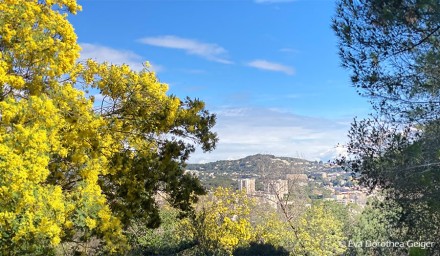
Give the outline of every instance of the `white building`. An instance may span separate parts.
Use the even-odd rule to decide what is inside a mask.
[[[255,192],[255,179],[247,178],[245,179],[239,179],[239,190],[246,190],[246,194],[254,194]]]
[[[271,194],[277,195],[282,198],[283,196],[288,194],[288,180],[283,180],[279,179],[277,180],[270,180],[267,182],[265,191]]]

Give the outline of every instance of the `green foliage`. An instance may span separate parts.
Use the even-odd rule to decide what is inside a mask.
[[[389,115],[391,119],[401,118],[416,121],[437,119],[439,112],[437,96],[440,88],[438,82],[440,77],[437,71],[439,63],[440,37],[439,21],[440,5],[437,1],[429,0],[418,1],[406,0],[394,0],[378,1],[362,0],[358,1],[342,0],[337,2],[337,12],[333,21],[333,28],[339,38],[340,54],[342,61],[342,65],[352,71],[351,79],[353,85],[357,88],[359,93],[370,97],[378,110]]]
[[[364,0],[358,1],[342,0],[338,2],[337,12],[333,22],[333,28],[339,38],[340,54],[343,66],[352,71],[352,82],[360,94],[370,97],[376,113],[369,119],[354,122],[349,133],[350,141],[347,145],[349,156],[340,158],[339,162],[365,185],[372,189],[379,188],[384,191],[386,199],[396,205],[396,209],[390,211],[399,213],[393,224],[405,230],[405,239],[432,241],[436,242],[436,247],[428,249],[431,254],[439,252],[439,203],[440,189],[438,185],[440,180],[439,171],[439,147],[440,111],[438,98],[440,94],[439,56],[440,48],[440,2],[431,0],[415,1],[406,0],[368,1]]]
[[[428,251],[425,249],[420,248],[416,247],[411,247],[413,248],[410,248],[409,252],[409,256],[426,256],[428,255]]]
[[[137,225],[135,221],[128,230],[128,237],[133,249],[132,250],[131,254],[136,255],[140,254],[155,255],[171,255],[176,254],[194,246],[193,240],[186,233],[185,235],[184,224],[185,220],[179,218],[179,211],[168,206],[163,206],[160,210],[161,226],[155,229],[147,228],[141,221]]]
[[[353,123],[350,133],[351,140],[348,144],[348,150],[354,155],[349,159],[343,159],[339,162],[345,165],[346,170],[358,175],[361,183],[372,188],[379,187],[383,189],[387,200],[393,202],[399,213],[399,217],[394,219],[396,225],[408,229],[406,239],[438,242],[439,212],[439,205],[438,200],[440,193],[437,183],[440,181],[438,161],[440,124],[435,120],[424,126],[420,126],[418,130],[408,129],[400,130],[392,125],[385,125],[378,121],[369,120]]]
[[[385,247],[378,247],[366,246],[366,241],[405,241],[405,234],[404,230],[398,228],[395,224],[400,216],[401,210],[396,204],[388,202],[382,202],[376,199],[373,199],[368,202],[365,208],[358,217],[353,227],[353,230],[350,238],[351,244],[349,252],[356,255],[388,255],[404,253],[404,251],[399,251],[399,248]],[[353,246],[355,245],[363,245],[361,246]]]

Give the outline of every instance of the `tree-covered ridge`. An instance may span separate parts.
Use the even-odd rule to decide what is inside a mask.
[[[0,2],[0,190],[2,199],[0,203],[0,254],[48,254],[61,245],[62,249],[87,253],[94,250],[113,252],[126,250],[128,246],[124,232],[135,219],[148,226],[158,226],[160,222],[155,196],[159,192],[167,193],[170,204],[184,212],[188,212],[197,195],[203,194],[204,190],[197,179],[184,173],[185,163],[197,143],[206,151],[212,150],[217,140],[216,134],[210,130],[215,123],[215,116],[204,109],[204,103],[196,99],[180,99],[168,94],[168,86],[158,80],[155,74],[146,68],[138,72],[125,65],[120,66],[92,61],[78,62],[80,50],[73,28],[67,19],[67,15],[74,14],[82,8],[73,0],[61,0],[45,1],[22,0]],[[99,102],[88,93],[99,93],[103,99]],[[93,250],[87,247],[90,241],[95,241]]]
[[[258,154],[249,156],[236,160],[223,160],[202,164],[187,164],[187,170],[193,170],[209,172],[221,173],[225,172],[230,173],[235,172],[244,176],[247,175],[271,176],[280,178],[285,176],[287,174],[302,173],[306,173],[312,170],[318,171],[319,170],[334,169],[326,163],[315,161],[309,161],[304,159],[288,157],[279,157],[272,155]],[[338,167],[334,167],[335,170]]]

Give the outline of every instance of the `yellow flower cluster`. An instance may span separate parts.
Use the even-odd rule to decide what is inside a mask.
[[[197,108],[185,109],[178,98],[167,95],[168,86],[160,82],[154,73],[147,70],[135,72],[125,65],[119,66],[104,63],[100,64],[90,60],[84,63],[77,63],[80,49],[73,28],[66,18],[69,13],[74,14],[82,8],[74,0],[0,0],[0,197],[0,237],[9,237],[8,243],[0,243],[0,253],[31,246],[53,247],[70,239],[80,242],[93,235],[102,240],[108,251],[124,250],[126,241],[122,229],[121,221],[107,199],[114,191],[102,191],[110,179],[116,185],[129,184],[127,195],[135,195],[138,189],[144,189],[144,180],[135,180],[130,168],[116,156],[123,151],[128,159],[135,157],[130,152],[138,152],[144,156],[157,155],[159,144],[156,139],[161,135],[168,134],[174,126],[194,133],[198,128],[195,124],[189,125],[179,120],[185,119],[192,120],[203,107],[201,102]],[[244,219],[237,222],[229,221],[225,217],[221,231],[239,233],[239,240],[248,239],[248,224]],[[104,99],[98,102],[78,88],[99,91]],[[223,242],[229,247],[235,246],[237,240],[232,240]],[[223,212],[232,218],[233,212],[225,208]],[[249,208],[238,210],[249,212]]]
[[[202,203],[203,218],[204,235],[210,242],[212,249],[219,247],[232,254],[233,250],[239,246],[249,243],[253,238],[253,229],[250,222],[250,210],[256,203],[250,198],[248,198],[244,191],[239,192],[235,192],[228,188],[219,187],[214,192],[213,199],[204,204]]]
[[[82,8],[73,0],[19,0],[9,1],[0,1],[0,43],[2,50],[0,54],[0,93],[2,97],[0,104],[0,193],[0,237],[11,238],[0,244],[0,255],[7,252],[18,253],[17,248],[30,248],[55,246],[61,242],[69,230],[82,231],[77,234],[86,234],[92,230],[99,228],[108,243],[109,250],[115,250],[124,240],[120,223],[112,214],[98,182],[98,176],[108,173],[108,161],[106,157],[120,149],[108,130],[103,129],[107,123],[93,111],[92,102],[85,97],[83,92],[73,87],[76,77],[84,67],[76,64],[80,50],[74,30],[66,17],[68,12],[75,13]],[[111,217],[105,219],[98,216],[104,212]],[[59,82],[69,77],[71,82]]]
[[[301,219],[298,228],[298,238],[301,244],[301,246],[296,247],[295,253],[298,255],[341,255],[346,249],[342,242],[347,238],[344,236],[342,224],[324,204],[316,204],[318,205],[313,205]]]
[[[32,0],[17,0],[15,1],[3,1],[0,4],[0,31],[2,48],[6,49],[0,54],[0,84],[7,84],[13,88],[21,89],[25,86],[33,91],[30,92],[34,94],[41,92],[43,89],[45,79],[52,79],[63,75],[73,68],[79,55],[79,47],[76,41],[77,38],[71,25],[66,18],[66,14],[52,10],[52,6],[56,5],[61,7],[66,6],[70,12],[74,13],[80,9],[75,0],[57,0],[40,3],[42,1]],[[26,74],[36,74],[30,77]]]
[[[11,241],[18,245],[34,237],[44,237],[50,244],[55,245],[61,241],[62,227],[65,217],[65,206],[64,197],[59,186],[49,185],[42,185],[49,175],[48,167],[52,146],[59,144],[57,133],[57,126],[60,120],[58,111],[54,106],[52,100],[44,96],[40,97],[32,96],[28,99],[18,101],[11,97],[0,103],[0,111],[2,119],[0,125],[0,165],[2,185],[1,189],[2,199],[0,203],[0,235],[11,237]]]

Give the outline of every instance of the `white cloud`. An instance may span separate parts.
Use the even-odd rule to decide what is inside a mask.
[[[81,49],[82,47],[80,60],[93,59],[97,61],[102,62],[106,61],[112,64],[118,64],[116,65],[126,64],[130,66],[134,70],[138,71],[142,69],[145,61],[141,56],[131,51],[125,50],[120,50],[104,46],[94,44],[84,43],[80,43]],[[159,66],[160,65],[151,64],[151,70],[158,72],[163,70],[163,67]]]
[[[284,73],[288,75],[292,75],[295,74],[295,70],[291,67],[287,66],[277,63],[271,62],[264,60],[255,60],[247,63],[248,66],[253,67],[259,69],[271,71],[280,72]]]
[[[293,2],[297,0],[255,0],[256,3],[269,3],[267,4],[274,3],[284,3]]]
[[[300,157],[310,160],[321,160],[326,161],[339,155],[344,150],[340,147],[337,147],[338,143],[344,144],[347,140],[347,132],[349,128],[349,123],[344,123],[339,120],[335,120],[302,116],[273,109],[239,108],[226,108],[215,112],[217,115],[217,124],[214,129],[218,134],[220,140],[215,150],[211,153],[203,154],[200,149],[191,157],[190,162],[208,162],[227,159],[237,159],[249,155],[260,153],[277,155],[278,156]]]
[[[225,57],[227,51],[219,45],[215,44],[199,42],[199,41],[191,39],[183,38],[171,35],[165,35],[167,36],[147,37],[143,38],[139,40],[141,43],[154,46],[183,50],[189,54],[198,56],[204,58],[208,60],[217,62],[225,64],[232,64],[232,62]]]

